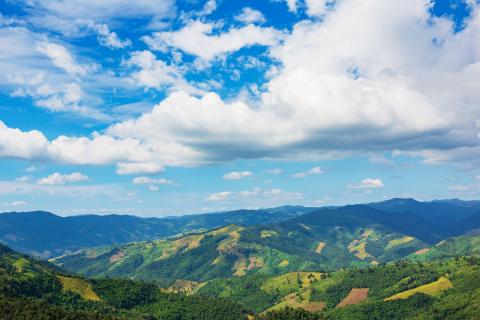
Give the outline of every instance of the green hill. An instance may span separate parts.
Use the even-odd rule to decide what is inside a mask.
[[[346,209],[325,209],[283,222],[275,224],[245,227],[233,225],[207,232],[194,234],[177,238],[90,249],[56,258],[50,261],[64,268],[91,277],[120,277],[153,281],[167,287],[177,279],[200,282],[225,277],[251,275],[257,273],[275,275],[293,271],[331,270],[351,266],[369,266],[398,259],[428,247],[425,241],[431,240],[432,234],[421,234],[417,227],[420,219],[413,215],[399,222],[394,222],[395,218],[391,214],[364,206],[352,206]],[[413,235],[423,238],[424,242]]]
[[[142,241],[177,235],[216,228],[231,224],[252,225],[279,222],[309,212],[315,209],[299,206],[283,206],[283,207],[255,210],[238,210],[234,211],[160,218],[143,218],[126,215],[108,215],[104,216],[92,215],[61,217],[48,212],[39,211],[31,212],[14,212],[0,213],[0,241],[17,251],[44,258],[49,258],[91,247],[138,241]]]
[[[188,296],[163,292],[156,285],[128,280],[114,279],[106,279],[90,280],[68,274],[47,263],[35,260],[17,253],[0,244],[0,319],[142,319],[178,319],[247,319],[247,313],[243,307],[228,300],[198,296]]]
[[[314,273],[290,273],[277,277],[257,275],[209,281],[194,292],[194,294],[233,299],[243,305],[264,315],[266,319],[289,319],[274,314],[281,313],[284,307],[301,308],[307,311],[315,311],[318,319],[477,319],[480,308],[480,259],[472,257],[463,257],[442,262],[416,263],[403,261],[367,268],[352,268],[318,275]],[[266,316],[271,312],[273,314],[270,318]]]

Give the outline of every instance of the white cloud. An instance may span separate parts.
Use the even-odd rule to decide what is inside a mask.
[[[242,9],[241,13],[235,16],[235,20],[242,22],[246,24],[257,23],[261,24],[267,21],[262,13],[262,12],[253,9],[249,7],[246,7]]]
[[[110,31],[109,27],[105,24],[98,24],[93,26],[93,28],[98,34],[98,39],[100,44],[107,47],[111,49],[119,49],[127,47],[131,45],[131,41],[129,39],[121,40],[115,32]]]
[[[252,172],[248,171],[243,171],[239,172],[233,171],[235,172],[226,173],[228,174],[223,175],[223,179],[226,180],[239,180],[245,177],[247,177],[252,176]]]
[[[272,28],[264,28],[256,26],[252,24],[239,28],[232,28],[225,32],[214,35],[215,25],[210,23],[206,23],[199,21],[189,21],[187,25],[181,29],[174,31],[156,32],[150,36],[146,36],[142,38],[149,47],[153,50],[164,51],[168,48],[176,48],[188,53],[199,57],[207,61],[211,60],[221,55],[237,51],[242,48],[256,45],[267,46],[271,46],[279,43],[283,36],[281,32]]]
[[[297,8],[300,1],[298,0],[284,0],[286,3],[289,11],[295,13],[297,12]]]
[[[86,181],[89,179],[88,176],[78,172],[75,172],[70,174],[66,174],[64,175],[57,172],[56,172],[52,174],[39,180],[38,179],[38,184],[43,185],[63,185],[68,183],[72,183]]]
[[[145,51],[135,51],[131,53],[131,57],[126,61],[125,65],[138,69],[130,75],[131,80],[137,85],[147,88],[165,89],[172,87],[176,89],[181,89],[193,93],[200,93],[201,91],[191,86],[184,78],[181,72],[174,66],[169,65],[161,60],[157,60],[155,56],[152,52],[144,50]]]
[[[272,169],[267,170],[264,172],[275,175],[280,175],[283,171],[282,169],[278,168],[274,168]]]
[[[307,173],[310,175],[315,174],[322,174],[325,172],[319,167],[313,167],[315,168],[311,168],[310,171],[309,169]]]
[[[122,175],[132,174],[145,173],[149,173],[151,174],[160,172],[164,170],[164,167],[160,164],[152,162],[148,162],[126,163],[122,162],[117,164],[117,168],[116,173]]]
[[[457,184],[459,185],[453,185],[448,187],[448,190],[452,191],[461,192],[469,191],[472,188],[469,186],[463,185]]]
[[[199,14],[201,16],[205,16],[209,15],[214,12],[217,8],[217,4],[216,0],[207,0],[202,10]]]
[[[36,130],[25,132],[18,129],[13,129],[8,127],[0,120],[0,157],[19,158],[23,158],[27,159],[34,158],[41,158],[45,157],[48,145],[48,141],[42,133]]]
[[[453,33],[452,22],[445,18],[432,18],[429,12],[430,0],[410,0],[391,2],[345,0],[337,2],[336,7],[322,21],[304,21],[297,24],[283,42],[269,49],[270,55],[278,61],[277,73],[273,71],[256,106],[233,100],[224,101],[217,94],[209,93],[195,96],[179,91],[170,94],[150,111],[137,118],[112,125],[103,132],[92,137],[61,137],[49,142],[38,132],[18,132],[18,139],[27,145],[22,152],[11,147],[11,142],[0,134],[0,155],[32,159],[45,158],[63,162],[88,164],[130,162],[154,162],[166,166],[184,166],[227,161],[240,158],[307,159],[313,160],[333,155],[380,153],[396,150],[425,158],[427,163],[452,162],[468,162],[479,166],[480,152],[478,145],[480,122],[478,86],[480,78],[480,50],[477,39],[480,35],[480,19],[478,5],[472,6],[472,15],[461,32]],[[212,34],[213,25],[201,22],[190,22],[184,29],[152,35],[150,44],[160,50],[172,46],[208,60],[222,52],[226,53],[246,45],[246,40],[257,41],[252,38],[237,40],[239,29]],[[36,144],[30,143],[34,136],[44,140]],[[0,130],[7,132],[15,130],[0,126]],[[13,59],[0,59],[0,68],[5,61]],[[258,31],[264,29],[248,25]],[[81,154],[92,154],[88,159]],[[27,53],[20,51],[20,57]]]
[[[383,188],[384,186],[383,181],[382,183],[381,179],[376,179],[368,178],[363,180],[359,183],[350,185],[348,187],[352,189],[370,189]]]
[[[27,202],[25,201],[20,200],[16,201],[13,201],[11,204],[11,206],[15,207],[19,206],[23,206],[27,205]]]
[[[303,172],[299,172],[299,173],[292,174],[291,177],[294,178],[304,178],[308,175],[307,174]]]
[[[56,31],[61,32],[67,35],[78,35],[79,33],[77,21],[92,21],[98,23],[113,22],[120,24],[133,18],[151,18],[150,24],[154,26],[156,22],[174,15],[176,11],[174,0],[139,0],[135,1],[121,0],[110,1],[106,2],[93,0],[74,0],[64,1],[50,0],[46,1],[36,0],[26,2],[29,14],[27,17],[30,22],[41,27]]]
[[[17,178],[14,180],[17,182],[30,182],[32,180],[32,176],[22,176]]]
[[[144,184],[151,185],[172,185],[173,183],[173,181],[164,178],[154,179],[156,178],[146,177],[137,177],[132,180],[132,182],[133,184],[138,185],[146,185]]]
[[[301,172],[297,173],[291,175],[292,178],[304,178],[308,176],[309,175],[322,174],[325,172],[319,167],[313,167],[305,172]]]
[[[310,16],[321,16],[325,14],[327,10],[329,4],[333,4],[334,0],[305,0],[305,1],[307,8],[307,14]]]
[[[43,167],[31,166],[30,166],[24,170],[27,171],[25,172],[31,173],[44,169]]]
[[[34,105],[55,112],[67,112],[102,121],[109,120],[109,117],[98,109],[99,100],[83,89],[94,87],[96,92],[105,84],[100,80],[103,76],[98,73],[98,65],[90,62],[80,63],[73,57],[78,55],[59,43],[54,42],[41,33],[34,32],[22,27],[0,27],[0,41],[4,50],[0,50],[0,84],[4,90],[8,90],[12,97],[28,97],[32,99]]]
[[[38,50],[50,58],[53,64],[57,67],[62,69],[66,72],[70,74],[79,75],[86,75],[90,71],[95,70],[91,66],[78,64],[74,59],[68,50],[68,49],[61,45],[47,42],[43,42],[38,46]]]
[[[205,199],[208,201],[221,201],[227,199],[231,194],[231,192],[227,191],[222,192],[214,193],[210,195]]]

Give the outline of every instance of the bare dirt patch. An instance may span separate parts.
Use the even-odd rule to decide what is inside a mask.
[[[420,255],[428,253],[430,250],[430,248],[426,248],[419,250],[414,253],[416,255]]]
[[[122,251],[120,251],[110,257],[109,259],[110,263],[114,263],[119,261],[123,259],[125,257],[125,253]]]
[[[359,303],[367,299],[369,290],[369,288],[353,288],[350,292],[347,297],[342,300],[337,306],[338,307],[342,307]]]

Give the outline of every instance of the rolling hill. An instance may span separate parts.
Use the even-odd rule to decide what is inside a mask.
[[[80,249],[105,245],[149,240],[202,230],[207,230],[233,223],[247,225],[277,222],[309,212],[314,209],[297,206],[285,206],[277,208],[257,210],[240,210],[228,212],[160,218],[142,218],[125,215],[108,215],[104,216],[90,215],[67,217],[61,217],[48,212],[39,211],[35,212],[9,212],[0,214],[0,241],[21,252],[44,258],[48,258],[76,251]]]
[[[351,266],[369,266],[401,258],[428,247],[434,237],[434,233],[421,233],[418,226],[426,223],[415,214],[403,214],[400,220],[396,215],[366,206],[348,206],[339,208],[325,208],[282,222],[267,225],[247,226],[230,225],[219,229],[172,239],[165,239],[89,249],[62,256],[51,260],[55,264],[72,271],[91,277],[122,277],[153,281],[168,286],[176,280],[203,281],[234,276],[252,275],[257,273],[274,275],[292,271],[331,270]]]
[[[311,208],[299,206],[283,206],[283,207],[255,210],[241,210],[226,212],[159,218],[143,218],[125,215],[108,215],[104,216],[90,215],[62,217],[44,211],[30,212],[18,212],[0,213],[0,241],[21,252],[44,258],[51,258],[86,248],[125,243],[151,240],[196,232],[201,232],[232,224],[247,226],[262,224],[273,224],[320,210],[339,209],[351,210],[350,206],[334,208]],[[411,199],[395,199],[366,205],[384,212],[383,217],[371,217],[379,220],[378,222],[400,233],[405,233],[431,243],[450,237],[474,232],[480,230],[480,201],[443,200],[422,202]],[[326,223],[336,221],[334,216],[326,216],[319,218]],[[369,217],[355,216],[353,222],[362,223],[361,219],[369,221]],[[398,229],[401,223],[407,224],[409,219],[413,219],[405,230]],[[413,230],[415,222],[417,230]],[[401,219],[391,218],[401,216]],[[392,213],[387,216],[385,212]]]
[[[214,319],[218,320],[229,319],[233,320],[242,319],[247,319],[247,313],[244,308],[237,304],[221,298],[212,298],[201,296],[189,296],[163,292],[155,285],[127,280],[111,279],[90,280],[67,273],[51,265],[17,253],[7,247],[0,245],[0,318],[5,320],[24,319],[96,319],[100,320],[127,319],[140,320],[173,319]]]
[[[325,273],[307,272],[293,272],[278,276],[255,275],[238,278],[212,280],[198,287],[189,295],[204,295],[212,297],[224,297],[237,301],[244,306],[263,314],[273,313],[286,307],[301,308],[318,314],[318,319],[472,319],[477,319],[480,308],[479,299],[480,259],[468,257],[439,262],[431,262],[419,264],[403,261],[364,269],[354,268]]]

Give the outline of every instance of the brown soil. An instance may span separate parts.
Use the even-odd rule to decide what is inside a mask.
[[[342,300],[337,306],[338,307],[342,307],[359,303],[362,301],[366,300],[368,296],[369,288],[353,288],[350,292],[347,297]]]

